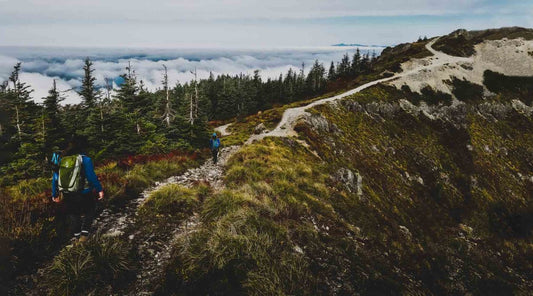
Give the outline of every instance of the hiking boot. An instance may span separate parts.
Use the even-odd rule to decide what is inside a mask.
[[[70,243],[65,247],[67,248],[71,248],[77,245],[78,245],[79,241],[79,237],[77,236],[74,237],[70,239]]]

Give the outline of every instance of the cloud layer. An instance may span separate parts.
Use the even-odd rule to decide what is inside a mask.
[[[252,74],[254,70],[259,69],[263,78],[277,78],[281,73],[285,74],[289,68],[300,69],[303,62],[308,67],[317,59],[327,67],[331,61],[339,61],[345,53],[353,54],[355,47],[329,47],[258,50],[188,49],[173,50],[135,49],[126,50],[110,49],[23,48],[19,47],[0,48],[0,81],[7,80],[15,62],[22,61],[22,72],[21,79],[25,82],[29,83],[34,90],[32,96],[38,103],[46,95],[55,79],[60,90],[76,89],[80,87],[83,74],[84,57],[90,57],[93,61],[98,86],[105,85],[105,78],[115,79],[125,72],[126,67],[130,62],[139,80],[143,80],[146,87],[151,91],[161,87],[163,64],[167,66],[170,84],[189,82],[195,76],[190,72],[196,69],[199,78],[207,78],[211,71],[214,75],[225,74]],[[81,100],[75,91],[67,91],[64,103],[69,104],[77,103]],[[361,48],[364,52],[374,50],[379,54],[380,48]]]

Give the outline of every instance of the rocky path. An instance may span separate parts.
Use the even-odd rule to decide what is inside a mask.
[[[95,221],[94,228],[105,236],[118,236],[127,237],[131,244],[137,244],[138,260],[139,269],[137,273],[135,282],[131,284],[127,295],[153,295],[155,284],[163,275],[165,263],[171,258],[171,249],[176,239],[181,236],[193,231],[198,223],[198,216],[195,214],[178,225],[168,225],[166,231],[144,235],[135,225],[138,210],[151,194],[163,187],[172,184],[177,184],[189,187],[198,182],[207,182],[216,192],[224,187],[222,180],[224,166],[229,157],[238,150],[239,146],[229,146],[221,149],[218,163],[214,164],[210,158],[201,167],[190,169],[181,175],[171,177],[142,192],[139,197],[128,202],[126,206],[114,212],[110,209],[105,209]]]
[[[216,190],[223,187],[222,178],[223,168],[228,158],[238,150],[239,146],[229,146],[221,149],[218,164],[213,164],[211,159],[207,160],[204,164],[199,167],[190,169],[181,175],[168,178],[164,181],[160,182],[156,182],[155,186],[147,189],[140,194],[139,197],[131,200],[123,207],[117,210],[114,210],[110,208],[104,209],[100,215],[94,221],[93,228],[104,235],[111,236],[116,236],[124,234],[124,231],[135,222],[135,217],[137,210],[146,200],[152,192],[156,191],[165,186],[171,184],[177,184],[189,187],[194,183],[203,181],[210,184]]]
[[[226,129],[233,123],[229,123],[222,126],[220,126],[216,128],[214,129],[219,132],[222,137],[232,134]]]
[[[256,140],[260,140],[266,137],[281,137],[296,136],[296,132],[294,131],[294,127],[298,119],[302,118],[308,115],[307,109],[320,105],[336,101],[345,97],[352,95],[377,84],[394,80],[402,77],[406,77],[415,73],[444,65],[449,63],[470,61],[470,58],[464,58],[451,56],[433,49],[432,45],[439,39],[437,38],[427,43],[426,48],[435,55],[426,62],[406,71],[402,72],[390,77],[384,78],[367,83],[356,88],[335,96],[319,100],[316,101],[302,107],[290,108],[285,111],[279,124],[271,131],[257,135],[253,135],[247,140],[246,144],[249,144]]]

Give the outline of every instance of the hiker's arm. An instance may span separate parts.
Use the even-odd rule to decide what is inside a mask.
[[[58,189],[58,172],[56,171],[53,172],[52,181],[52,200],[55,202],[59,202],[59,201],[58,194],[59,196]]]
[[[98,193],[102,192],[101,197],[102,199],[103,197],[103,189],[94,171],[94,167],[92,161],[89,157],[84,157],[83,160],[83,165],[85,169],[85,174],[86,178],[90,185],[96,189]]]
[[[57,191],[58,179],[58,172],[54,171],[53,173],[52,180],[52,195],[53,197],[57,197],[58,193]]]

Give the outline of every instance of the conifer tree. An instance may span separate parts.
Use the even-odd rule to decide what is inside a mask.
[[[14,110],[14,114],[13,118],[14,120],[13,125],[16,127],[19,144],[21,146],[25,133],[25,128],[28,128],[31,123],[31,114],[29,111],[31,103],[30,102],[31,98],[30,96],[31,92],[33,92],[27,84],[21,81],[20,81],[19,77],[21,69],[21,64],[19,61],[14,67],[14,69],[10,75],[9,80],[12,84],[12,89],[8,92],[9,96],[10,104]]]
[[[363,56],[363,57],[361,61],[361,72],[363,73],[367,73],[370,69],[370,56],[368,52]]]
[[[332,81],[336,79],[336,71],[334,62],[332,60],[328,73],[328,80]]]
[[[337,70],[338,75],[342,77],[346,77],[349,76],[350,70],[350,60],[348,54],[345,54],[342,59]]]
[[[324,89],[325,85],[326,84],[324,74],[325,76],[325,70],[322,64],[320,64],[318,60],[315,60],[315,62],[312,67],[309,73],[308,74],[306,81],[308,93],[311,95],[318,93]]]
[[[360,74],[361,70],[361,56],[359,48],[358,47],[353,57],[351,65],[351,74],[354,76],[356,76]]]
[[[45,147],[47,147],[47,155],[53,150],[58,149],[63,136],[62,134],[63,132],[62,124],[60,118],[60,114],[59,103],[64,99],[60,97],[60,93],[57,89],[56,82],[54,79],[52,87],[49,91],[48,96],[44,98],[43,106],[44,114],[44,124],[46,133],[45,136]]]
[[[84,62],[84,68],[83,66],[84,76],[82,82],[81,91],[80,89],[79,94],[82,98],[82,103],[85,108],[89,111],[93,109],[96,106],[99,94],[95,86],[96,79],[93,75],[94,69],[92,68],[93,64],[91,60],[87,57]]]

